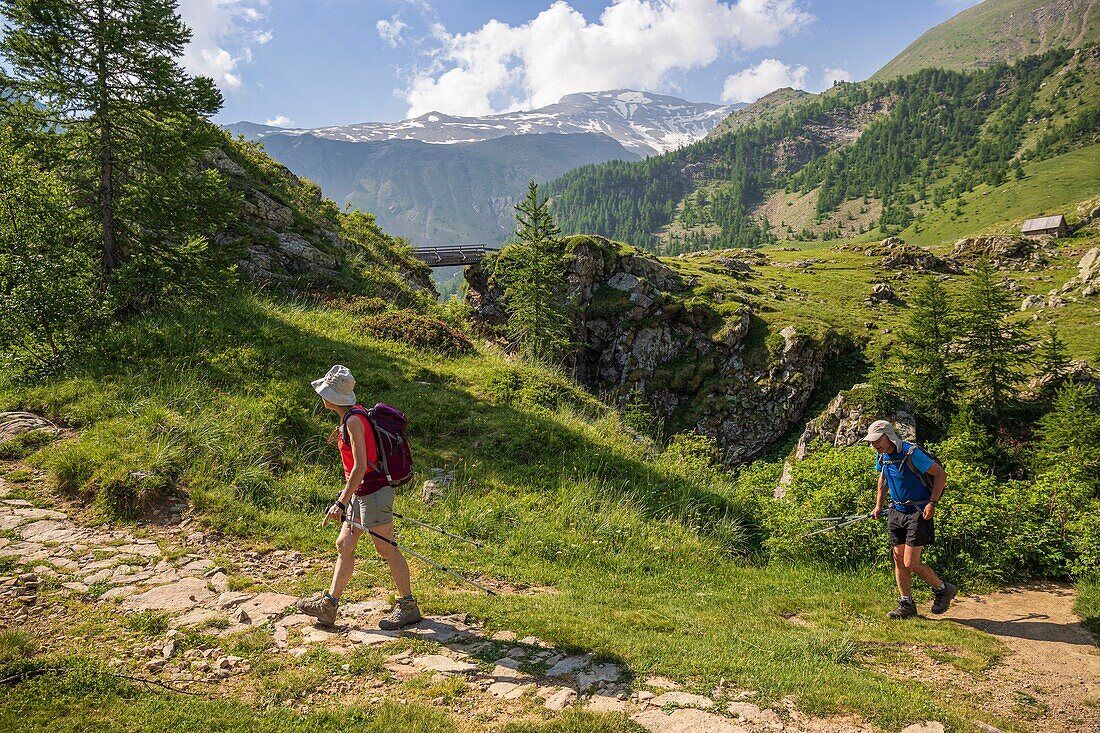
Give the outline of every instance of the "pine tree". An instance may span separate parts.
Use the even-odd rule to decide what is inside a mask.
[[[1038,346],[1039,374],[1045,381],[1053,384],[1058,382],[1065,372],[1070,360],[1067,355],[1065,342],[1058,335],[1057,327],[1051,323],[1045,336]]]
[[[524,355],[536,361],[554,358],[569,342],[569,316],[565,294],[565,269],[558,228],[549,211],[547,200],[539,195],[537,184],[531,181],[526,199],[515,206],[517,223],[516,242],[505,249],[496,266],[496,280],[503,285],[503,303],[508,316],[508,331]]]
[[[895,389],[889,367],[886,350],[884,349],[876,357],[874,366],[868,378],[869,389],[865,401],[865,410],[878,418],[889,418],[893,413],[896,407]]]
[[[1100,441],[1100,412],[1095,405],[1096,392],[1094,386],[1070,382],[1060,387],[1056,393],[1051,410],[1040,419],[1037,432],[1039,439],[1036,448],[1036,463],[1039,470],[1056,466],[1063,466],[1070,471],[1078,471],[1094,480],[1100,477],[1100,453],[1096,450]]]
[[[1030,350],[1026,324],[1014,323],[1009,316],[1017,311],[1015,297],[1008,289],[990,262],[984,258],[976,264],[961,305],[959,328],[973,403],[986,413],[996,425],[1003,425],[1008,411],[1014,401],[1014,394],[1023,379],[1023,369],[1030,359]]]
[[[229,203],[219,177],[199,164],[200,157],[223,139],[219,131],[203,119],[221,108],[221,95],[209,78],[189,78],[176,61],[192,35],[179,17],[175,0],[0,0],[0,12],[6,19],[0,50],[8,69],[0,74],[0,85],[42,104],[50,121],[57,126],[67,150],[63,172],[90,220],[95,222],[101,253],[104,288],[111,274],[130,261],[142,271],[141,276],[160,277],[186,277],[194,262],[187,259],[203,248],[192,237],[209,231],[228,215]],[[148,281],[130,287],[146,287]]]
[[[954,335],[955,315],[951,307],[946,289],[936,278],[929,276],[916,289],[913,295],[907,324],[899,333],[899,345],[897,356],[903,377],[905,395],[914,405],[920,415],[938,427],[944,427],[949,417],[953,413],[958,386],[958,380],[951,368],[950,346]]]

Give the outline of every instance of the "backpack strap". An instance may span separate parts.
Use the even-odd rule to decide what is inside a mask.
[[[346,412],[341,423],[342,438],[347,445],[351,446],[350,435],[347,426],[347,422],[353,414],[358,415],[364,418],[367,425],[371,427],[373,437],[376,445],[376,452],[384,466],[385,463],[384,453],[379,447],[379,443],[377,435],[374,431],[374,426],[373,421],[370,416],[369,411],[359,408],[354,407]],[[384,473],[381,469],[364,456],[364,459],[371,468],[377,473]]]
[[[392,485],[393,481],[392,475],[389,468],[387,456],[387,451],[383,448],[381,438],[383,434],[399,443],[401,438],[381,428],[372,418],[373,413],[376,408],[372,408],[367,411],[367,420],[373,430],[376,444],[376,451],[381,465],[381,469],[375,468],[377,472],[385,476],[389,484]]]

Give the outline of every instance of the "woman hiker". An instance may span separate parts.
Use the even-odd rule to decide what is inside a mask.
[[[392,540],[394,536],[392,509],[395,491],[390,485],[362,495],[355,495],[367,474],[368,466],[378,462],[376,442],[363,408],[357,405],[354,390],[355,380],[347,366],[336,365],[321,379],[312,382],[312,386],[322,399],[325,407],[339,415],[340,425],[329,435],[328,442],[336,441],[340,451],[346,478],[345,485],[336,501],[329,507],[324,521],[353,521],[381,536]],[[337,539],[338,557],[328,591],[316,597],[300,600],[296,607],[303,613],[316,618],[322,625],[334,625],[340,597],[353,572],[357,542],[365,530],[345,522]],[[379,626],[386,630],[398,629],[421,620],[422,616],[411,591],[409,566],[398,548],[372,536],[375,549],[388,565],[397,589],[398,597],[391,613],[380,621]]]
[[[902,619],[918,615],[911,593],[912,574],[915,573],[932,587],[934,598],[931,610],[935,615],[944,613],[957,593],[957,587],[940,579],[932,568],[920,559],[924,548],[933,541],[935,507],[944,490],[947,477],[943,468],[918,447],[902,441],[889,421],[880,420],[872,423],[865,438],[877,451],[876,467],[879,472],[876,502],[872,515],[876,518],[881,514],[888,492],[891,501],[888,516],[888,534],[900,597],[898,607],[886,615],[892,619]],[[932,478],[932,489],[925,487],[918,472]]]

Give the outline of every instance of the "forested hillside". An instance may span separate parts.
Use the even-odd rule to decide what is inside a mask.
[[[637,243],[655,252],[672,253],[732,246],[755,246],[784,239],[890,235],[953,203],[980,183],[996,186],[1012,177],[1023,178],[1026,165],[1100,141],[1100,50],[1094,46],[1079,52],[1057,50],[971,73],[930,69],[892,80],[839,85],[814,99],[786,106],[784,112],[642,163],[613,163],[576,169],[551,184],[553,207],[565,232],[592,232]],[[785,215],[793,197],[810,197],[809,216],[798,220]]]

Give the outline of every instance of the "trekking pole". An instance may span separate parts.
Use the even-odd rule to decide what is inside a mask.
[[[474,545],[474,546],[482,549],[483,545],[481,542],[457,535],[439,527],[434,526],[413,518],[394,512],[391,514],[395,517],[452,538]]]
[[[846,527],[874,516],[873,512],[862,515],[855,515],[848,517],[813,519],[806,521],[821,521],[838,520],[833,525],[812,531],[803,535],[803,539],[819,534],[840,529]],[[885,515],[880,514],[880,518]]]
[[[407,548],[393,540],[377,533],[362,524],[345,517],[347,524],[365,531],[374,537],[392,546],[402,552],[413,556],[446,573],[459,580],[475,587],[490,595],[495,596],[496,592],[432,560],[417,552]]]

